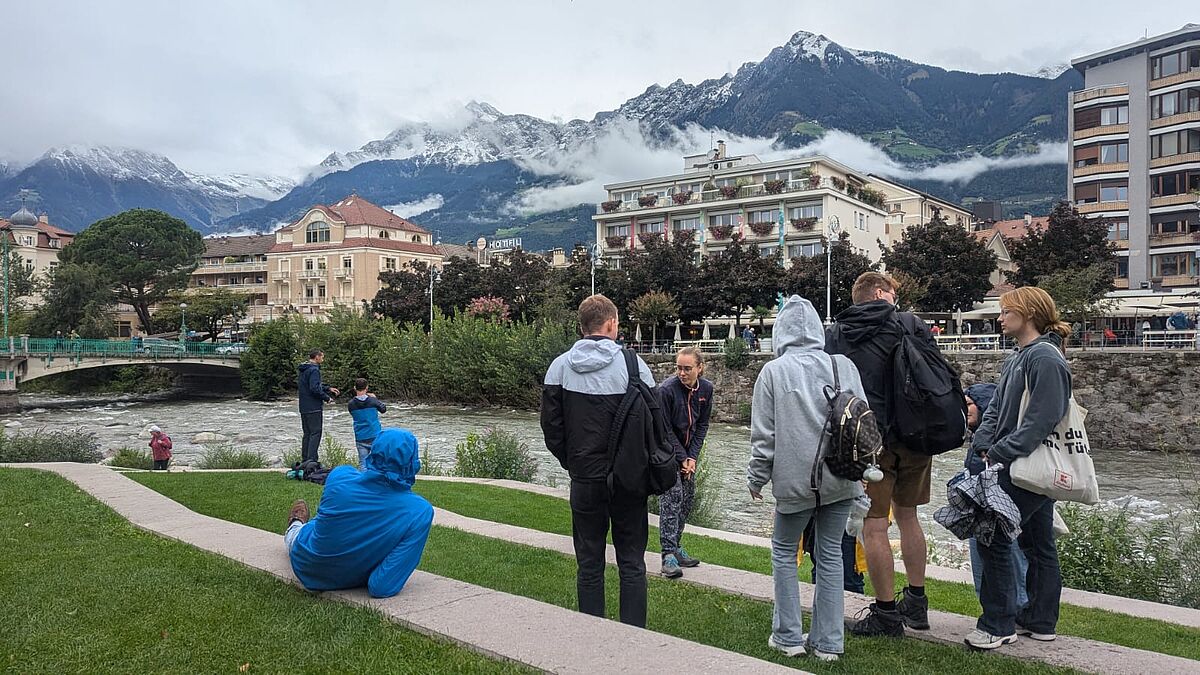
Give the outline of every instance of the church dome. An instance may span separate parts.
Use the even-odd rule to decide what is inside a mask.
[[[38,221],[37,216],[26,208],[23,205],[17,212],[10,216],[9,220],[13,225],[22,226],[35,226]]]

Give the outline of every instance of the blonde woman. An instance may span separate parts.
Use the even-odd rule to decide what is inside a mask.
[[[1013,486],[1007,468],[1017,459],[1030,455],[1054,429],[1067,412],[1073,386],[1063,347],[1072,330],[1061,318],[1050,294],[1037,287],[1022,287],[1001,295],[999,320],[1002,332],[1016,341],[1018,350],[1005,361],[995,395],[969,448],[990,464],[1002,464],[998,482],[1020,511],[1022,531],[1015,544],[1020,546],[1029,564],[1025,583],[1029,601],[1022,609],[1016,606],[1014,587],[1016,577],[1011,560],[1013,542],[997,537],[987,546],[980,543],[978,548],[983,565],[980,599],[983,611],[976,628],[964,640],[972,648],[990,650],[1016,641],[1018,634],[1040,641],[1055,640],[1062,583],[1053,530],[1054,499]],[[1021,404],[1028,390],[1028,406],[1022,415]]]

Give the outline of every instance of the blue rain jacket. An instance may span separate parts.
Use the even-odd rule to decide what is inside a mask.
[[[317,591],[333,590],[366,586],[372,597],[389,597],[399,592],[419,563],[433,521],[433,506],[411,490],[420,466],[417,440],[409,430],[385,428],[376,439],[362,472],[350,465],[337,466],[328,476],[316,517],[302,528],[290,552],[293,571],[306,589]]]

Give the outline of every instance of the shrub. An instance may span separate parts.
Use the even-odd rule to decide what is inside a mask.
[[[290,469],[301,461],[302,457],[302,449],[298,446],[284,451],[281,457],[282,467]]]
[[[0,461],[18,463],[41,462],[65,462],[96,463],[103,459],[96,434],[81,429],[54,431],[39,429],[30,433],[19,433],[7,437],[0,429]]]
[[[519,440],[514,433],[496,429],[487,429],[482,434],[470,433],[464,442],[458,444],[456,448],[456,465],[453,472],[454,476],[514,480],[524,482],[533,482],[536,474],[536,462],[529,452],[527,445]]]
[[[730,337],[725,340],[724,345],[724,354],[723,359],[726,367],[735,370],[742,370],[748,367],[750,361],[749,348],[744,340],[738,337]]]
[[[441,461],[434,459],[429,453],[427,446],[421,449],[420,462],[421,468],[419,473],[430,476],[446,476],[452,473],[446,470]]]
[[[257,469],[266,467],[266,462],[263,456],[256,452],[248,450],[235,449],[232,445],[225,444],[211,446],[207,448],[197,466],[202,469]]]
[[[711,463],[704,460],[705,453],[702,449],[695,476],[695,490],[691,512],[685,523],[699,527],[716,528],[720,525],[718,502],[720,490],[719,480],[712,477]],[[648,509],[651,513],[660,514],[659,496],[651,495],[648,501]]]
[[[123,447],[118,449],[111,459],[110,465],[116,467],[148,470],[153,468],[153,459],[151,453],[146,449],[140,449],[127,447]]]
[[[253,328],[247,350],[241,357],[240,372],[243,387],[250,398],[260,400],[269,400],[295,387],[299,352],[296,337],[296,331],[290,319],[279,319],[274,321],[257,324]]]
[[[320,461],[325,467],[332,468],[341,465],[349,465],[358,466],[357,449],[348,447],[329,435],[325,435],[323,441],[319,456]]]

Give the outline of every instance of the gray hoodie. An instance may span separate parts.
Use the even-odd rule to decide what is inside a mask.
[[[824,352],[825,332],[817,313],[808,300],[794,294],[786,303],[776,319],[773,335],[776,358],[764,366],[755,384],[752,405],[751,436],[752,452],[747,474],[750,489],[758,493],[769,480],[779,512],[792,513],[856,497],[864,492],[860,482],[836,478],[822,461],[819,496],[812,488],[812,473],[826,435],[824,429],[830,411],[823,387],[833,387],[832,363],[836,362],[842,389],[865,399],[866,395],[857,369],[847,357],[839,355],[830,356]]]

